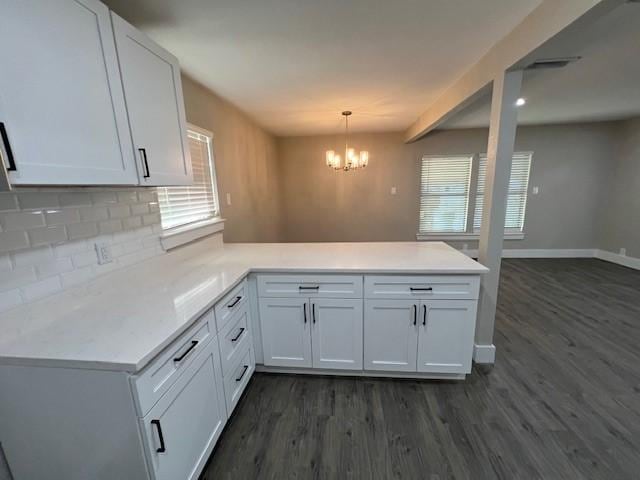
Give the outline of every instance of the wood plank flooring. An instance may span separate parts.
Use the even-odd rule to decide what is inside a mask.
[[[256,374],[223,434],[202,478],[207,480],[236,479],[580,479],[640,479],[640,272],[593,259],[508,259],[503,264],[496,329],[497,363],[493,369],[475,369],[465,382],[414,381]]]

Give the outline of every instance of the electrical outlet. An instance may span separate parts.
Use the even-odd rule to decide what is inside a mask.
[[[538,195],[539,193],[539,188],[538,186],[534,186],[532,189],[532,194],[534,195]]]
[[[111,263],[113,260],[111,249],[110,245],[106,243],[95,243],[95,247],[98,259],[98,264],[102,265],[103,264]]]
[[[391,186],[391,192],[390,190],[391,195],[396,195],[397,191],[397,189],[394,185],[392,188]]]
[[[230,193],[226,193],[226,202],[228,206],[229,204],[229,207],[232,203],[231,199],[231,195]]]
[[[622,247],[624,248],[620,248],[619,253],[622,256],[626,256],[626,248]]]

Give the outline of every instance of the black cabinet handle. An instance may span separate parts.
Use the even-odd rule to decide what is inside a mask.
[[[307,321],[307,316],[306,303],[304,303],[303,306],[304,322],[306,325]]]
[[[143,178],[149,178],[150,176],[150,172],[147,157],[146,149],[144,148],[140,148],[138,149],[141,154],[145,169],[145,173],[143,174]]]
[[[427,316],[427,309],[426,305],[423,305],[423,326],[426,326]]]
[[[160,442],[160,447],[156,449],[157,454],[158,453],[165,453],[166,449],[161,426],[160,421],[160,420],[153,419],[155,420],[151,420],[151,424],[156,426],[157,431],[159,440]]]
[[[312,320],[313,324],[317,323],[316,322],[315,308],[315,304],[313,303],[311,304]]]
[[[190,346],[183,354],[178,357],[174,357],[174,362],[179,362],[183,360],[198,344],[199,342],[195,340],[193,340]]]
[[[434,289],[431,287],[410,287],[410,291],[431,291]]]
[[[299,290],[319,290],[319,286],[299,286]]]
[[[241,381],[243,377],[248,369],[249,368],[248,365],[245,365],[242,373],[239,377],[234,380],[237,382]]]
[[[236,342],[242,335],[245,330],[245,329],[243,326],[238,333],[235,338],[231,339],[231,342]]]
[[[242,299],[244,297],[240,296],[237,296],[233,302],[227,305],[227,308],[231,309],[232,308],[236,306]]]
[[[417,309],[418,309],[417,305],[414,304],[413,307],[413,315],[414,319],[413,324],[414,326],[417,325]]]
[[[8,163],[9,165],[6,167],[7,171],[16,171],[17,169],[13,155],[13,154],[6,130],[4,123],[0,121],[0,133],[6,154]]]

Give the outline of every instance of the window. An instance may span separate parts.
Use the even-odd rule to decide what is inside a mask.
[[[438,233],[461,232],[466,232],[472,162],[473,156],[442,156],[438,157],[424,157],[422,161],[420,211],[420,217],[419,226],[420,232]]]
[[[188,134],[188,139],[193,171],[193,184],[189,186],[163,187],[158,187],[158,195],[160,207],[162,228],[166,230],[193,224],[214,218],[219,216],[219,207],[212,150],[212,137],[210,133],[189,125]]]
[[[425,156],[422,160],[419,227],[418,237],[432,235],[477,235],[481,227],[486,179],[487,161],[486,154],[462,156]],[[524,224],[529,178],[532,156],[531,152],[520,152],[513,155],[511,175],[509,185],[505,223],[505,233],[522,234]]]
[[[505,223],[505,231],[512,232],[522,232],[523,230],[528,188],[529,177],[531,161],[531,153],[515,153],[512,160],[512,166],[509,185]],[[487,162],[486,154],[479,157],[479,165],[477,191],[475,202],[474,224],[473,228],[475,232],[479,231],[481,226],[484,202],[484,197]]]

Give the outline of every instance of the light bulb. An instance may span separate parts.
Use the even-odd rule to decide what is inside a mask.
[[[326,165],[330,167],[334,166],[333,165],[335,153],[333,150],[330,150],[326,151]]]
[[[369,155],[368,151],[361,151],[360,154],[360,161],[359,163],[361,167],[366,167],[368,164]]]
[[[333,166],[336,170],[340,168],[341,158],[341,156],[339,155],[335,155],[334,158],[334,164]]]
[[[525,105],[526,103],[526,99],[521,97],[516,100],[516,106],[520,107]]]

